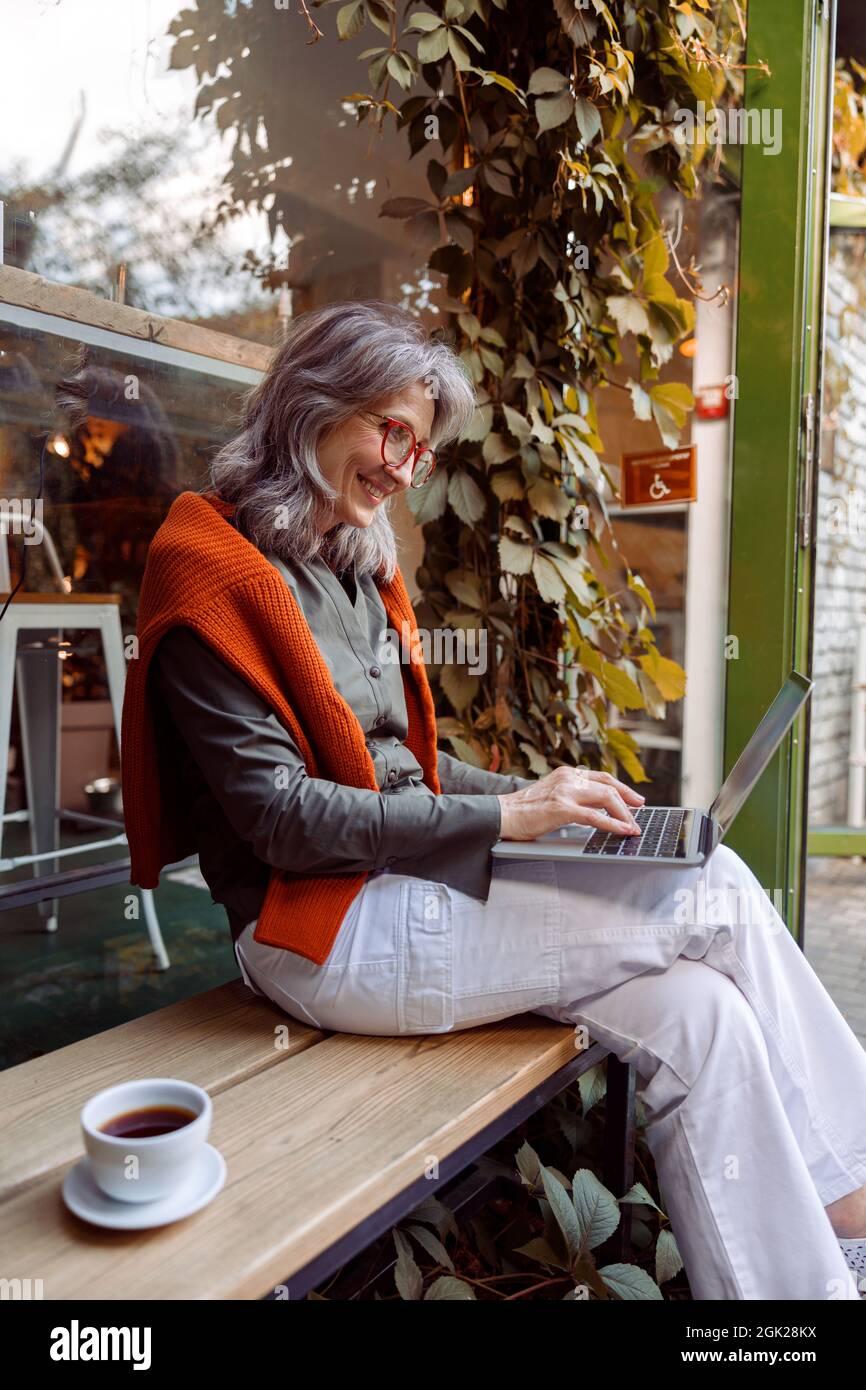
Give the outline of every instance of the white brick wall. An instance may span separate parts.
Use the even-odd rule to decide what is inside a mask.
[[[824,412],[837,421],[835,430],[825,432],[819,481],[813,675],[815,684],[812,700],[809,797],[809,823],[813,825],[846,823],[851,691],[858,628],[866,623],[866,237],[862,233],[832,233],[828,272]]]

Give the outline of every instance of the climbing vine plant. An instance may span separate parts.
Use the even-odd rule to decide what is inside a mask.
[[[693,331],[695,277],[673,262],[656,195],[666,187],[692,199],[700,189],[709,151],[683,139],[677,113],[733,100],[739,89],[744,28],[738,0],[610,0],[433,0],[425,6],[388,0],[299,0],[291,17],[288,0],[202,0],[172,21],[172,67],[195,67],[199,86],[196,111],[236,134],[221,216],[263,205],[298,132],[288,130],[281,95],[293,62],[303,61],[304,43],[369,41],[357,56],[367,64],[368,89],[347,95],[357,120],[375,128],[390,120],[406,135],[409,158],[425,159],[429,197],[392,196],[381,205],[380,216],[401,220],[443,287],[436,299],[448,335],[474,381],[478,403],[474,418],[427,487],[406,494],[425,540],[418,625],[487,631],[487,670],[445,663],[431,668],[441,733],[461,757],[487,768],[544,774],[559,763],[589,763],[646,781],[634,738],[609,720],[610,707],[664,717],[666,702],[683,696],[685,673],[655,645],[653,599],[641,577],[625,566],[626,581],[613,593],[603,582],[612,544],[607,503],[617,494],[600,435],[597,402],[602,389],[626,390],[636,419],[655,422],[662,444],[674,447],[694,401],[686,385],[663,377],[677,343]],[[244,76],[244,60],[252,50],[260,60],[255,83]],[[626,341],[638,366],[631,376],[623,366]],[[330,35],[316,23],[333,6]]]

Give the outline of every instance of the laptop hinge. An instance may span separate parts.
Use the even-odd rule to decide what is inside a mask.
[[[715,847],[716,842],[715,829],[715,823],[712,817],[704,813],[702,819],[700,841],[700,850],[703,855],[709,855]]]

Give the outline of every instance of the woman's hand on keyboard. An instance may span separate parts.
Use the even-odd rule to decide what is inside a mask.
[[[530,840],[571,823],[624,835],[641,834],[629,807],[641,807],[645,800],[643,796],[605,772],[561,766],[524,789],[497,797],[502,808],[500,838],[507,840]]]

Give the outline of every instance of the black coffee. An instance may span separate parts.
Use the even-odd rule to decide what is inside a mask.
[[[151,1106],[128,1111],[115,1116],[100,1127],[100,1132],[117,1137],[126,1137],[138,1139],[163,1135],[183,1127],[198,1118],[195,1113],[183,1107],[167,1106]]]

